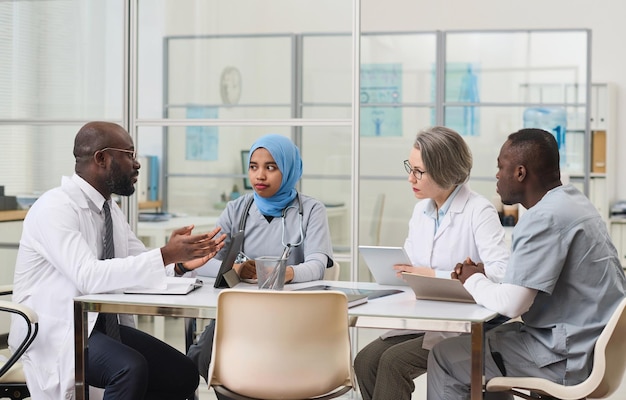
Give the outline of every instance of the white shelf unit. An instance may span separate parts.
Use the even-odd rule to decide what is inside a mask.
[[[610,218],[610,206],[615,200],[616,148],[617,147],[615,118],[616,102],[616,91],[614,85],[607,83],[592,83],[590,97],[590,115],[591,147],[587,149],[590,153],[591,158],[589,176],[590,180],[589,197],[596,206],[603,219],[608,222]]]
[[[626,218],[620,219],[615,218],[610,220],[610,234],[614,244],[617,249],[620,261],[621,261],[622,267],[626,269]]]
[[[610,207],[615,198],[615,161],[616,135],[615,118],[616,92],[615,87],[609,83],[592,83],[588,99],[590,111],[589,116],[589,139],[585,141],[586,131],[585,110],[580,104],[576,104],[580,94],[581,86],[577,84],[528,84],[521,87],[522,101],[529,103],[544,103],[560,107],[564,107],[567,111],[567,144],[568,166],[561,170],[564,181],[569,181],[584,191],[584,180],[589,179],[588,195],[602,217],[608,225],[610,218]]]
[[[609,225],[609,231],[614,244],[617,249],[622,266],[626,268],[626,218],[611,218],[610,213],[611,206],[616,200],[615,184],[617,171],[616,166],[617,131],[615,123],[616,101],[616,90],[613,84],[607,83],[594,83],[590,95],[590,102],[591,110],[590,114],[591,148],[587,150],[591,152],[590,194],[590,198]],[[605,166],[601,165],[604,157]]]

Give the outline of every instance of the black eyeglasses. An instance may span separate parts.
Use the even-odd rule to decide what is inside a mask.
[[[412,174],[415,178],[417,180],[421,180],[423,175],[424,174],[428,172],[426,171],[422,171],[416,168],[413,168],[410,164],[408,160],[404,160],[403,164],[407,173]]]
[[[122,152],[129,154],[129,158],[131,158],[134,162],[136,159],[137,151],[135,150],[130,150],[115,148],[106,147],[98,151],[106,151],[108,150]]]

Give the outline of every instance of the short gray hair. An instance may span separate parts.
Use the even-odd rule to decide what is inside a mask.
[[[471,152],[467,144],[458,132],[443,126],[434,126],[421,130],[417,135],[414,144],[415,148],[421,151],[421,155],[425,169],[435,183],[441,187],[447,189],[465,183],[469,178],[473,162]]]

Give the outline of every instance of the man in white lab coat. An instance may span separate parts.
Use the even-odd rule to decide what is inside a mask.
[[[124,215],[110,195],[130,196],[134,191],[140,166],[131,136],[121,126],[106,122],[90,122],[81,128],[75,137],[74,154],[76,160],[74,176],[63,178],[61,186],[46,192],[33,205],[25,218],[15,270],[13,300],[33,308],[39,315],[40,329],[37,338],[22,358],[28,386],[34,399],[74,399],[74,376],[73,298],[81,295],[115,291],[134,286],[152,287],[162,284],[166,276],[178,275],[202,265],[222,248],[224,236],[216,237],[219,228],[207,234],[191,235],[193,225],[178,229],[163,248],[148,250],[131,230]],[[104,314],[89,313],[89,347],[86,378],[89,385],[105,389],[105,399],[184,399],[192,397],[199,380],[197,368],[184,354],[151,336],[128,326],[129,319],[111,320],[115,330],[108,331],[109,325],[104,323]],[[14,323],[11,327],[9,343],[15,348],[23,336],[24,324]],[[108,236],[114,246],[104,244]]]

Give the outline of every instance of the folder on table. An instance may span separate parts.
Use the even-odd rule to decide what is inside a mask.
[[[187,294],[203,285],[202,281],[196,278],[178,277],[166,277],[164,286],[155,288],[134,287],[124,290],[124,294],[152,294],[175,295],[183,295]]]

